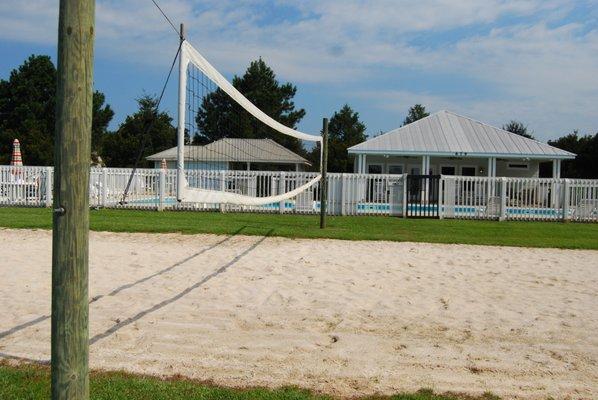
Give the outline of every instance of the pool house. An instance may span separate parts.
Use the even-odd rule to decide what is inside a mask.
[[[561,160],[576,158],[574,154],[535,140],[527,138],[449,111],[440,111],[425,118],[375,137],[348,149],[349,154],[355,157],[354,172],[372,174],[450,175],[467,176],[539,178],[540,163],[547,162],[552,163],[552,178],[560,178]]]

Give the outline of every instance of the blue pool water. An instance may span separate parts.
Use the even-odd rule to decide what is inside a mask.
[[[555,217],[559,215],[561,211],[557,209],[545,208],[507,208],[508,215],[515,215],[523,217],[528,216],[536,216]],[[387,203],[359,203],[356,205],[357,213],[369,214],[382,213],[389,213],[391,210],[391,205]],[[431,213],[436,211],[438,205],[429,205],[409,204],[409,212]],[[453,209],[456,215],[471,215],[476,213],[476,207],[466,206],[457,206]],[[129,204],[148,205],[157,205],[159,200],[156,198],[149,198],[130,201]],[[265,205],[259,206],[259,208],[269,210],[277,210],[281,207],[279,203],[272,203]],[[168,206],[177,204],[176,198],[165,198],[164,205]],[[295,206],[295,202],[286,201],[284,206],[286,210],[293,210]],[[313,209],[316,211],[320,209],[320,202],[314,201]]]

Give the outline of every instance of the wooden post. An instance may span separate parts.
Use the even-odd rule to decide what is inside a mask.
[[[179,56],[179,75],[178,98],[178,108],[177,145],[177,159],[176,163],[177,173],[177,177],[176,194],[178,202],[182,202],[183,188],[185,184],[185,172],[184,149],[185,129],[186,93],[187,71],[187,60],[184,52],[182,46],[185,39],[185,29],[184,24],[180,24],[180,40],[181,52]],[[223,211],[223,206],[220,206],[221,211]]]
[[[322,166],[320,188],[320,228],[323,229],[326,227],[326,217],[327,195],[328,188],[327,185],[327,167],[328,139],[328,119],[324,117],[323,122],[323,128],[322,151]]]
[[[89,398],[88,355],[88,269],[89,183],[91,148],[94,22],[95,0],[60,0],[57,70],[56,119],[54,155],[55,173],[54,184],[52,270],[51,349],[51,392],[53,400],[80,400]]]

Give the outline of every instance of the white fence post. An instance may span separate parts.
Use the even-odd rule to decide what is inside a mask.
[[[164,209],[165,192],[166,176],[166,171],[162,168],[161,167],[159,171],[158,192],[158,197],[159,201],[158,206],[158,211],[163,211]]]
[[[563,194],[562,213],[562,217],[563,221],[569,221],[570,218],[569,213],[569,204],[570,200],[569,185],[569,179],[564,179],[562,180],[563,184],[562,185]]]
[[[505,177],[502,177],[501,180],[500,202],[500,208],[499,221],[503,221],[506,219],[507,213],[507,201],[506,197],[507,191],[506,189],[507,181]]]
[[[108,190],[108,172],[106,168],[102,168],[101,190],[101,206],[105,208],[107,206]]]
[[[438,194],[437,192],[438,200],[437,204],[438,208],[438,213],[439,219],[444,219],[443,205],[444,203],[443,199],[444,189],[444,177],[441,175],[438,186]]]
[[[408,186],[407,182],[408,174],[404,174],[403,177],[403,214],[403,218],[407,218],[408,208]]]
[[[346,196],[345,191],[346,193],[346,178],[345,173],[341,173],[340,188],[340,198],[341,214],[342,216],[346,215],[346,211],[345,200]]]
[[[45,206],[47,207],[51,207],[53,199],[52,200],[53,180],[53,168],[51,167],[46,167],[45,170]]]
[[[280,194],[284,194],[285,192],[285,173],[281,171],[280,174],[279,178],[279,182],[278,193]],[[283,214],[285,210],[285,202],[284,200],[279,203],[279,210],[280,214]]]
[[[226,192],[226,171],[222,170],[221,172],[220,170],[220,175],[221,185],[220,190],[224,192],[225,190]],[[225,212],[226,209],[224,204],[221,203],[220,206],[220,210],[221,212]]]

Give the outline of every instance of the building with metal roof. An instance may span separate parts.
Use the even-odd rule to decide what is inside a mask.
[[[573,159],[576,155],[541,142],[518,135],[448,111],[441,111],[429,116],[356,145],[348,149],[349,154],[355,155],[355,173],[380,173],[439,174],[450,175],[535,177],[539,176],[539,163],[550,161],[553,165],[553,177],[560,177],[560,165],[562,159]]]
[[[256,169],[273,168],[281,170],[294,170],[299,171],[310,165],[309,161],[274,141],[270,139],[223,138],[203,146],[193,145],[186,145],[184,149],[185,169],[216,169],[220,170],[241,169]],[[168,168],[176,168],[177,152],[177,146],[146,157],[148,161],[154,162],[154,168],[160,168],[162,160],[165,160]]]

